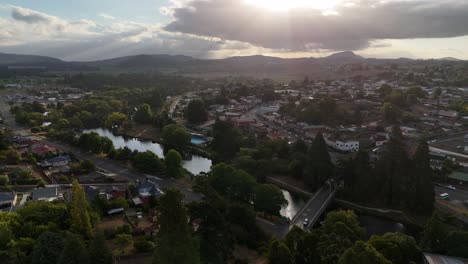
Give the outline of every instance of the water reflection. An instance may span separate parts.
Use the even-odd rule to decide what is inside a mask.
[[[288,206],[281,209],[280,213],[283,217],[291,219],[305,206],[306,202],[304,199],[287,191],[282,189],[283,194],[285,198],[288,202]]]
[[[109,130],[101,128],[96,129],[84,130],[84,133],[96,132],[101,136],[109,138],[113,143],[116,149],[125,147],[125,146],[132,150],[136,150],[142,152],[147,151],[151,151],[159,157],[164,157],[163,147],[159,144],[144,140],[139,140],[135,138],[125,138],[122,136],[115,135]],[[201,172],[207,172],[211,169],[212,162],[211,160],[194,154],[192,159],[187,161],[183,161],[183,167],[195,175],[199,174]]]

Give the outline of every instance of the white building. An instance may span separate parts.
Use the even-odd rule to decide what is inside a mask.
[[[358,140],[350,139],[337,139],[325,137],[325,141],[327,145],[337,150],[345,152],[354,152],[359,150],[359,142]]]

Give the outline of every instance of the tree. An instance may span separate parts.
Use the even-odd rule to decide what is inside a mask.
[[[345,251],[345,252],[339,259],[338,263],[341,264],[393,264],[388,260],[374,248],[370,245],[362,241],[357,241],[352,247]]]
[[[99,232],[95,236],[90,242],[89,249],[90,264],[113,264],[113,257],[112,252],[107,245],[103,233]]]
[[[426,223],[424,227],[420,243],[421,247],[424,251],[436,253],[441,254],[445,254],[447,249],[448,244],[447,237],[449,232],[449,228],[444,222],[444,218],[435,211],[434,211],[431,217]]]
[[[322,185],[333,176],[334,172],[334,167],[331,161],[327,146],[323,137],[321,133],[318,133],[313,142],[309,150],[307,155],[308,163],[306,167],[305,178],[305,182],[309,185],[314,187],[318,187]]]
[[[152,111],[150,105],[146,104],[141,104],[143,105],[138,106],[137,110],[134,115],[133,117],[134,121],[140,124],[151,124],[152,122],[152,115],[153,117]]]
[[[170,149],[174,149],[179,151],[183,151],[186,147],[186,146],[190,144],[191,136],[191,135],[186,129],[175,124],[171,124],[164,127],[162,133],[162,137],[164,141],[164,146]]]
[[[126,115],[122,113],[118,112],[114,112],[107,116],[107,117],[105,121],[104,122],[104,126],[109,129],[117,129],[124,126],[124,125],[128,123],[128,119]]]
[[[252,199],[256,185],[255,179],[250,175],[244,171],[240,170],[237,170],[231,166],[224,163],[221,163],[213,166],[208,178],[208,182],[213,189],[219,194],[225,197],[231,201],[233,201],[249,203]]]
[[[175,150],[169,150],[165,157],[165,159],[166,171],[169,177],[176,178],[182,176],[182,163],[181,165],[182,158],[180,154]]]
[[[411,95],[416,97],[417,98],[424,98],[428,95],[427,94],[421,87],[415,86],[410,88],[406,91],[406,93],[407,95]]]
[[[270,244],[269,248],[268,257],[268,262],[271,264],[292,264],[293,262],[293,258],[290,250],[284,243],[280,242],[277,240],[273,240]]]
[[[8,176],[4,175],[0,175],[0,186],[5,186],[9,183],[9,179]]]
[[[442,93],[442,89],[439,87],[435,89],[433,93],[433,99],[439,99],[439,98]]]
[[[456,230],[449,233],[447,239],[448,243],[447,244],[448,251],[447,249],[447,254],[451,256],[455,256],[463,258],[468,258],[468,231],[462,231]]]
[[[84,160],[80,163],[81,171],[82,169],[85,173],[89,173],[92,172],[96,170],[96,166],[93,161],[89,160]]]
[[[259,211],[264,212],[271,215],[279,215],[281,208],[287,205],[288,203],[283,194],[279,188],[271,184],[258,184],[255,189],[255,193],[254,204],[256,210]]]
[[[307,232],[296,226],[294,226],[288,233],[286,236],[285,241],[286,244],[293,254],[295,264],[322,264],[320,254],[318,250],[318,244],[320,240],[320,236],[316,230],[309,232]]]
[[[163,164],[159,157],[157,155],[150,151],[146,151],[144,152],[138,152],[135,156],[132,161],[133,166],[137,169],[145,173],[153,174],[163,169]]]
[[[400,117],[401,117],[401,113],[399,109],[391,103],[387,102],[385,102],[382,108],[382,110],[383,116],[385,121],[391,124],[397,123]]]
[[[58,261],[63,248],[64,248],[64,243],[62,238],[59,234],[51,232],[45,232],[39,236],[35,244],[32,254],[32,264],[56,264]]]
[[[241,143],[241,134],[231,123],[217,119],[215,122],[213,129],[213,140],[210,146],[224,159],[229,159],[235,156],[235,154],[239,151]]]
[[[205,105],[203,101],[199,99],[194,99],[196,100],[191,100],[188,105],[185,112],[185,116],[187,120],[189,123],[198,124],[207,121],[208,117],[208,113],[205,107]]]
[[[385,98],[389,96],[393,92],[393,88],[389,85],[387,84],[383,84],[378,90],[379,95],[381,98]]]
[[[381,186],[379,198],[379,202],[388,207],[402,209],[407,207],[412,191],[408,186],[412,186],[410,182],[411,176],[411,162],[405,150],[402,136],[399,126],[394,126],[391,135],[380,158],[376,163],[375,167],[376,175],[378,175],[377,182],[377,186]]]
[[[199,253],[195,242],[191,235],[187,221],[186,210],[182,202],[183,196],[178,190],[172,189],[168,189],[160,199],[160,212],[159,223],[160,229],[156,238],[156,246],[153,263],[158,264],[162,264],[183,263],[192,264],[200,263]]]
[[[396,264],[405,264],[413,262],[416,263],[420,262],[420,256],[421,254],[419,249],[414,238],[401,233],[387,233],[381,236],[377,235],[372,236],[367,243],[371,245],[387,259]]]
[[[88,238],[91,237],[91,225],[89,211],[89,205],[86,196],[82,187],[75,179],[72,184],[72,200],[70,204],[71,225],[71,229],[76,233],[81,234]]]
[[[359,222],[357,217],[353,211],[346,211],[341,210],[337,211],[333,211],[327,214],[324,222],[321,228],[322,235],[318,244],[318,251],[320,252],[322,263],[336,263],[340,257],[346,250],[352,246],[355,241],[364,239],[365,235],[365,230],[359,226]]]
[[[355,157],[351,161],[347,163],[344,172],[345,193],[352,199],[359,202],[365,202],[369,200],[369,198],[374,197],[375,194],[373,190],[369,190],[368,186],[375,186],[376,182],[373,170],[370,163],[368,152],[364,151],[359,151]]]
[[[125,255],[125,248],[131,244],[132,242],[132,236],[128,234],[118,234],[114,240],[114,242],[118,247],[121,251],[122,256],[124,253]]]
[[[428,215],[432,213],[434,206],[434,187],[432,183],[432,178],[433,172],[430,165],[429,148],[426,140],[422,140],[419,144],[415,154],[412,161],[414,168],[413,172],[410,174],[412,178],[410,184],[412,184],[414,187],[411,193],[414,195],[413,199],[409,200],[414,202],[410,207],[414,210],[421,213],[428,214]]]
[[[79,264],[88,263],[89,259],[88,257],[88,253],[83,240],[78,236],[73,234],[69,234],[65,239],[65,243],[63,251],[62,251],[59,259],[58,264]]]

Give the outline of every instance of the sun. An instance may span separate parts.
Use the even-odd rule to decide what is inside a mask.
[[[323,11],[333,9],[337,5],[340,0],[244,0],[246,3],[268,9],[278,11],[288,10],[292,9],[303,8],[311,8],[321,10]]]

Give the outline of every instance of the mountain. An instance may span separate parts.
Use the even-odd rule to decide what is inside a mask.
[[[358,55],[351,51],[345,51],[341,52],[338,52],[323,58],[323,59],[327,60],[340,61],[349,61],[360,60],[364,60],[364,58]]]
[[[122,69],[136,68],[159,67],[178,67],[184,64],[197,60],[193,58],[188,56],[178,55],[168,55],[164,54],[158,55],[143,55],[128,56],[96,61],[86,62],[81,62],[81,64],[88,66],[99,68],[118,68]]]
[[[51,57],[44,56],[32,55],[12,54],[0,53],[0,66],[6,67],[19,68],[41,68],[55,70],[88,70],[92,68],[90,68],[78,63],[69,62],[63,61],[59,59]]]
[[[457,58],[451,57],[445,57],[441,58],[435,60],[442,61],[464,61],[462,60]]]

